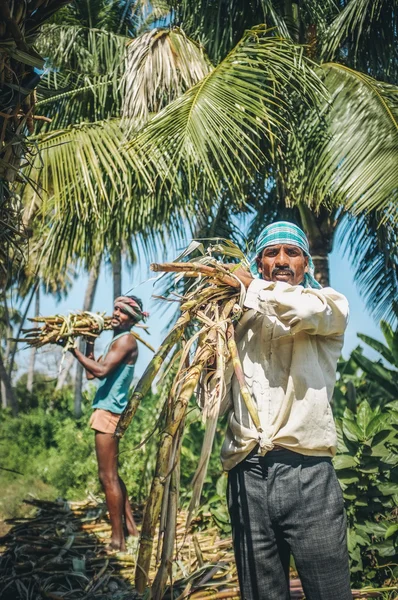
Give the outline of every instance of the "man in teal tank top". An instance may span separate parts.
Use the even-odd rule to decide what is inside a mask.
[[[95,431],[95,441],[99,478],[104,491],[112,529],[112,536],[109,548],[113,550],[125,550],[124,524],[129,535],[137,536],[138,532],[129,502],[126,487],[118,473],[118,439],[113,437],[118,420],[128,401],[128,391],[134,375],[134,368],[138,355],[137,341],[129,332],[135,324],[148,316],[142,309],[142,301],[133,296],[122,296],[115,299],[113,315],[111,323],[114,333],[113,339],[106,349],[102,357],[96,360],[94,356],[94,342],[87,342],[85,355],[77,349],[72,350],[73,354],[86,370],[87,379],[99,379],[100,383],[93,401],[94,411],[90,420],[90,425]]]

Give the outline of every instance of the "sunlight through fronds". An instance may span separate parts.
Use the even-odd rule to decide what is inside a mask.
[[[206,181],[216,195],[223,185],[240,195],[242,177],[250,177],[254,169],[265,168],[281,148],[277,144],[280,131],[288,129],[291,120],[289,96],[296,93],[303,103],[315,104],[324,93],[322,84],[309,62],[304,58],[302,50],[287,40],[276,37],[262,25],[247,32],[242,41],[216,68],[182,96],[171,103],[151,120],[129,147],[142,153],[143,164],[153,165],[153,170],[170,183],[171,190],[182,175],[187,179],[189,193],[197,189],[199,180]]]

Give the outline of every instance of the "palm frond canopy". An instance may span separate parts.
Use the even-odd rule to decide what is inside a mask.
[[[141,153],[143,165],[152,165],[153,171],[171,183],[171,190],[184,176],[188,182],[189,193],[195,193],[199,181],[207,181],[208,192],[217,195],[223,186],[236,191],[241,202],[243,177],[252,175],[254,168],[266,169],[280,147],[276,148],[279,133],[288,128],[292,117],[286,97],[296,93],[304,104],[314,104],[323,92],[323,86],[307,60],[303,57],[302,50],[289,41],[279,38],[261,26],[248,32],[227,58],[197,84],[155,116],[131,143],[130,148]]]
[[[183,0],[182,2],[176,1],[169,2],[173,9],[172,16],[175,23],[181,24],[187,34],[196,39],[206,48],[212,61],[216,63],[224,59],[227,54],[239,41],[244,35],[246,30],[265,21],[264,3],[260,0],[254,0],[250,2],[243,0],[217,0],[210,2],[203,0]]]
[[[81,122],[92,122],[104,120],[120,115],[122,100],[120,89],[120,78],[115,78],[114,73],[93,78],[82,75],[76,76],[73,72],[65,73],[55,70],[46,72],[37,91],[36,114],[51,120],[43,123],[40,128],[40,132],[63,129],[73,124],[77,124]]]
[[[126,48],[128,38],[104,30],[86,28],[75,25],[64,25],[50,24],[44,28],[39,40],[40,51],[47,57],[46,64],[48,68],[43,77],[38,89],[38,99],[36,107],[38,113],[52,120],[51,125],[45,125],[46,129],[59,129],[85,120],[96,121],[120,114],[122,94],[120,83],[123,73]]]
[[[37,43],[37,47],[41,54],[47,57],[47,66],[93,77],[110,74],[116,69],[119,73],[129,38],[104,30],[93,28],[84,27],[80,25],[48,24],[43,27]]]
[[[52,18],[52,22],[59,25],[72,25],[94,29],[98,29],[107,31],[124,36],[133,37],[137,34],[138,29],[141,25],[143,18],[143,5],[146,3],[141,0],[86,0],[83,2],[77,0],[61,10]]]
[[[163,107],[202,79],[210,72],[212,67],[203,50],[199,45],[191,40],[180,29],[153,29],[130,42],[125,63],[125,71],[121,85],[124,89],[123,116],[137,118],[145,121],[150,113],[158,112]]]
[[[338,3],[343,7],[325,33],[323,43],[322,53],[326,60],[337,60],[371,75],[391,83],[398,83],[398,0],[350,0],[346,3]]]
[[[133,0],[88,0],[84,2],[76,2],[65,8],[53,18],[53,22],[43,27],[36,46],[46,58],[46,69],[38,90],[37,113],[52,120],[51,124],[42,125],[41,130],[59,129],[84,121],[97,121],[120,115],[123,92],[120,82],[124,72],[124,63],[127,44],[135,34],[141,22],[141,2]]]
[[[290,184],[291,190],[296,186],[297,200],[318,206],[326,201],[332,206],[344,206],[356,214],[377,209],[393,213],[398,186],[398,88],[375,80],[363,74],[336,63],[328,63],[321,66],[325,85],[330,94],[330,101],[325,103],[320,111],[314,111],[303,119],[300,142],[292,151],[291,161],[296,164],[296,173]],[[294,168],[289,175],[294,176]]]
[[[354,279],[367,306],[376,319],[383,319],[396,324],[398,316],[394,304],[398,295],[398,218],[385,220],[384,216],[373,212],[355,218],[350,214],[343,215],[337,234],[337,241],[342,246],[347,257],[347,268],[351,265],[354,271]]]
[[[105,210],[109,210],[112,197],[121,196],[128,199],[132,189],[132,173],[144,173],[144,169],[138,168],[131,151],[128,156],[123,150],[124,137],[120,125],[120,120],[114,119],[108,121],[93,123],[85,123],[62,130],[47,133],[34,138],[39,151],[30,173],[37,182],[44,209],[46,200],[54,197],[56,201],[56,210],[61,216],[68,207],[73,206],[78,218],[84,220],[94,215],[101,216]]]
[[[205,46],[212,61],[216,63],[223,59],[239,41],[247,30],[262,23],[266,23],[268,27],[274,27],[282,37],[308,44],[313,42],[314,38],[322,37],[329,23],[338,13],[336,3],[332,0],[303,0],[299,2],[287,2],[283,0],[214,0],[189,0],[177,1],[169,0],[171,23],[180,25],[188,35]]]

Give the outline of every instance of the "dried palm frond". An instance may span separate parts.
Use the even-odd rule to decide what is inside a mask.
[[[188,290],[180,299],[181,315],[150,363],[137,385],[119,422],[116,435],[121,437],[132,419],[141,401],[171,350],[180,340],[184,340],[181,351],[175,354],[177,363],[176,374],[165,407],[165,425],[161,431],[154,477],[144,514],[136,574],[136,587],[141,594],[146,587],[156,527],[161,511],[165,522],[164,530],[159,539],[159,545],[163,543],[160,564],[152,589],[153,598],[161,599],[169,572],[173,552],[176,506],[178,492],[179,452],[188,404],[199,384],[201,391],[201,408],[206,427],[202,449],[192,486],[192,495],[187,519],[188,523],[198,505],[212,448],[221,403],[225,390],[225,367],[230,358],[242,390],[242,395],[256,426],[260,428],[256,407],[245,385],[241,366],[234,339],[234,323],[238,321],[243,311],[244,290],[240,281],[234,274],[234,266],[224,264],[214,256],[231,257],[241,261],[236,266],[248,268],[248,261],[238,247],[225,239],[206,248],[202,245],[194,242],[179,258],[187,258],[192,251],[201,252],[202,256],[191,262],[178,262],[150,265],[154,272],[174,273],[177,282],[184,276],[190,283]]]
[[[57,315],[46,317],[35,317],[28,319],[35,323],[42,323],[44,325],[22,330],[26,337],[13,340],[19,342],[23,341],[29,345],[38,348],[48,344],[57,344],[62,341],[66,350],[75,347],[77,337],[95,338],[99,336],[103,331],[112,329],[111,324],[112,317],[106,317],[104,313],[95,313],[88,311],[79,311],[75,313],[72,312],[68,315]],[[135,338],[154,352],[153,347],[147,342],[135,331],[129,331]],[[134,326],[141,326],[137,324]]]

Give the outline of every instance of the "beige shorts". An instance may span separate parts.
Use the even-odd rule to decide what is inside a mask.
[[[112,434],[114,433],[120,417],[120,415],[106,410],[100,409],[95,409],[90,418],[89,424],[93,430],[103,433],[107,433]]]

